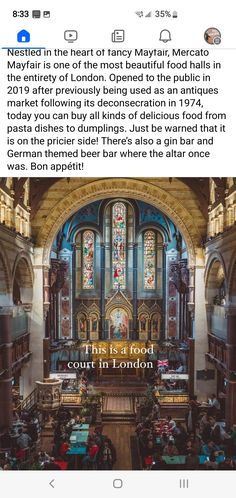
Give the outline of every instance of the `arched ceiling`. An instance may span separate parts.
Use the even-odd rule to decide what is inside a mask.
[[[54,237],[62,224],[78,209],[88,203],[97,199],[108,198],[115,196],[125,196],[131,198],[141,199],[154,205],[168,215],[179,228],[184,237],[193,261],[196,248],[201,246],[202,241],[206,234],[206,219],[202,211],[204,192],[202,188],[197,189],[197,182],[192,189],[184,180],[176,178],[161,178],[80,178],[60,179],[55,182],[50,179],[43,179],[44,186],[41,190],[41,197],[39,193],[32,219],[32,231],[37,247],[45,247],[44,261],[47,265],[50,246]],[[197,196],[198,189],[200,197]]]

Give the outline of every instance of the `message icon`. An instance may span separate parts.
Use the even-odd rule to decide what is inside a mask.
[[[125,31],[121,29],[116,29],[116,31],[115,29],[113,33],[112,31],[112,42],[124,42],[125,38]]]
[[[64,38],[67,42],[72,43],[77,40],[78,36],[78,32],[75,30],[66,30],[64,33]]]

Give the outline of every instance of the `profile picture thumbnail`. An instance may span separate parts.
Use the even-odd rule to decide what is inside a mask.
[[[215,44],[217,45],[221,43],[221,34],[219,30],[216,28],[213,27],[209,28],[205,31],[204,36],[205,41],[209,44]]]

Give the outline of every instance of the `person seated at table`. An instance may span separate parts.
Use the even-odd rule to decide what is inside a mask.
[[[169,441],[167,445],[164,447],[163,451],[163,455],[171,457],[172,456],[177,456],[179,454],[178,450],[173,441]]]
[[[59,466],[61,470],[68,470],[68,462],[61,458],[62,457],[57,457],[57,460],[56,458],[54,463]]]
[[[163,432],[161,436],[161,444],[162,448],[163,448],[167,445],[169,441],[169,437],[167,433]]]
[[[19,429],[19,435],[16,442],[17,442],[17,446],[21,449],[25,449],[29,448],[32,444],[32,439],[27,432],[27,429],[25,428],[21,429]]]
[[[42,470],[42,466],[39,461],[39,457],[37,454],[33,456],[33,458],[30,468],[30,470]]]
[[[139,439],[140,443],[143,448],[145,447],[148,439],[148,437],[152,435],[151,432],[152,431],[148,428],[146,428],[144,427],[141,431],[139,435]]]
[[[216,421],[216,418],[211,416],[209,417],[209,421],[211,428],[211,430],[210,437],[215,444],[220,445],[226,439],[230,439],[230,437],[224,430]]]
[[[38,457],[38,461],[41,467],[43,467],[45,463],[50,461],[50,456],[45,452],[41,452],[43,451],[39,452]]]
[[[219,416],[221,408],[220,403],[216,397],[216,395],[214,394],[212,394],[209,399],[208,404],[209,402],[210,409],[212,414],[217,415]]]
[[[144,427],[144,426],[143,422],[139,422],[135,430],[135,431],[137,435],[138,436]]]
[[[19,414],[18,413],[16,409],[13,410],[12,420],[13,418],[13,423],[15,422],[19,422],[20,420]]]
[[[88,454],[83,457],[82,461],[82,465],[84,466],[94,463],[97,455],[99,451],[99,447],[96,443],[95,441],[90,441],[90,442],[88,445]]]
[[[72,416],[71,417],[67,423],[66,426],[67,429],[72,430],[72,428],[75,424],[76,422],[76,418],[74,415]]]
[[[205,428],[209,423],[207,411],[203,410],[205,411],[201,411],[199,417],[199,423],[200,431],[202,434]]]
[[[191,449],[187,454],[185,463],[186,469],[187,470],[198,470],[199,466],[199,460],[198,455],[195,449]]]
[[[50,457],[50,460],[44,463],[43,469],[41,470],[61,470],[61,468],[55,461],[54,457]]]
[[[199,409],[199,405],[200,405],[197,400],[197,396],[195,395],[190,398],[188,411],[187,412],[185,416],[186,424],[188,433],[189,432],[193,432],[195,433],[196,426],[198,419]]]
[[[189,440],[191,443],[191,448],[195,450],[197,454],[200,454],[202,445],[202,441],[200,436],[196,434],[192,433],[190,433],[189,436]]]
[[[220,449],[221,448],[217,445],[211,440],[210,439],[207,443],[202,446],[201,450],[201,454],[206,456],[210,457],[211,453],[214,451],[219,451]]]
[[[160,409],[161,407],[159,402],[156,398],[152,411],[152,420],[156,420],[160,419],[160,412],[161,414]]]
[[[201,436],[203,441],[206,442],[210,439],[211,439],[211,434],[212,428],[210,423],[209,420],[208,415],[206,421],[203,426],[201,423],[201,420],[200,422],[202,429],[200,429]]]
[[[20,415],[20,419],[24,422],[27,423],[29,422],[30,416],[27,410],[23,410]]]
[[[180,363],[179,365],[178,363],[176,370],[174,370],[178,373],[184,373],[185,367],[184,369],[184,365]]]
[[[209,456],[209,460],[206,461],[205,464],[204,464],[208,471],[209,470],[217,470],[218,466],[218,462],[216,460],[217,453],[214,451],[213,450]]]
[[[236,470],[236,465],[234,461],[231,456],[226,456],[225,461],[219,463],[218,468],[218,470]]]
[[[172,431],[174,430],[176,426],[176,422],[174,421],[170,415],[168,415],[167,418],[168,425],[170,430]]]
[[[179,422],[178,423],[177,421],[176,426],[172,433],[175,439],[175,444],[180,454],[184,454],[184,450],[186,442],[188,438],[188,436],[186,430],[183,425]]]
[[[79,414],[76,414],[75,419],[75,425],[77,425],[81,424],[81,419]]]
[[[109,445],[108,441],[104,441],[104,443],[100,451],[99,456],[99,468],[102,470],[112,470],[113,462],[112,450],[111,449],[109,446]]]
[[[66,455],[70,447],[70,446],[65,438],[64,438],[61,443],[59,450],[59,456],[64,459],[66,458]]]
[[[186,454],[189,452],[191,452],[193,448],[192,447],[192,441],[189,439],[188,439],[185,444],[184,450],[183,453]]]

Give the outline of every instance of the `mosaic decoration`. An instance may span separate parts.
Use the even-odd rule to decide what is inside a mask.
[[[114,204],[112,211],[112,262],[113,284],[113,289],[125,289],[126,285],[126,208],[124,204],[120,202]]]
[[[146,231],[144,235],[144,289],[151,290],[155,289],[156,283],[156,262],[155,243],[156,239],[154,231]]]
[[[91,230],[86,230],[83,234],[83,285],[83,289],[93,289],[94,287],[94,234]]]

